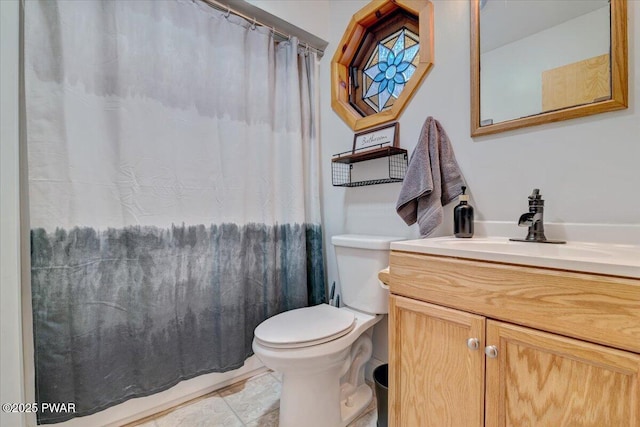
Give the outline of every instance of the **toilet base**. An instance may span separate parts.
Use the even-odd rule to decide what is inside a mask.
[[[349,403],[346,398],[340,404],[341,409],[342,427],[346,426],[360,415],[361,415],[363,411],[371,402],[373,398],[373,394],[371,388],[366,384],[360,385],[351,398]],[[346,406],[348,402],[351,406]]]
[[[339,380],[341,367],[337,365],[331,369],[313,374],[299,375],[284,373],[282,381],[282,387],[280,400],[279,427],[343,427],[341,413],[335,409],[340,406]]]
[[[363,384],[357,388],[350,398],[339,401],[339,384],[335,383],[335,376],[332,377],[329,373],[316,376],[291,377],[283,378],[283,387],[280,402],[280,412],[279,427],[345,427],[360,415],[373,399],[373,392],[367,384]],[[334,409],[339,406],[339,412]]]

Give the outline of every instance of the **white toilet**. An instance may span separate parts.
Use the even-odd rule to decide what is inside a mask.
[[[371,329],[388,311],[388,291],[377,278],[378,271],[388,266],[390,242],[404,239],[378,236],[341,235],[331,238],[335,249],[344,307],[338,308],[325,304],[288,311],[267,319],[255,329],[252,347],[257,357],[268,367],[283,374],[282,389],[280,401],[280,427],[343,427],[353,420],[368,406],[372,398],[371,389],[364,383],[364,368],[372,353]]]

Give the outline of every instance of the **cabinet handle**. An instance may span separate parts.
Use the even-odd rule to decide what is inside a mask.
[[[478,339],[476,338],[469,338],[467,341],[467,347],[471,350],[478,350],[480,344]]]
[[[498,349],[496,346],[492,345],[493,346],[489,346],[485,347],[485,353],[488,358],[497,358],[498,354]]]

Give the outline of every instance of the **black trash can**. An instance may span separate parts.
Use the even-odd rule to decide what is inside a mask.
[[[377,404],[377,427],[388,427],[388,364],[384,364],[379,366],[374,370],[373,374]]]

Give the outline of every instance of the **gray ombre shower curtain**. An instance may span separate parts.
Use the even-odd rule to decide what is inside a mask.
[[[74,402],[76,414],[38,413],[40,423],[52,423],[87,415],[134,397],[150,395],[196,375],[239,368],[251,353],[253,330],[261,321],[281,311],[322,302],[325,294],[319,200],[319,167],[317,59],[313,53],[300,52],[296,40],[275,44],[271,31],[191,1],[44,1],[25,1],[25,91],[31,237],[31,270],[37,398],[40,402]]]

